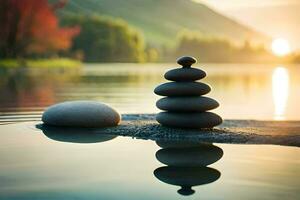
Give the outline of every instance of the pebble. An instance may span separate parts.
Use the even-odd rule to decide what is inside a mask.
[[[68,127],[92,127],[99,128],[116,126],[120,123],[121,118],[117,111],[105,104],[95,101],[68,101],[51,106],[43,113],[42,120],[46,125]]]
[[[207,97],[200,96],[196,97],[166,97],[161,99],[157,101],[156,105],[158,109],[174,112],[201,112],[214,109],[218,107],[219,103],[215,100],[211,98]]]
[[[204,83],[198,82],[170,82],[162,84],[155,88],[154,93],[158,95],[165,96],[195,96],[204,95],[210,92],[211,90],[210,86]]]
[[[196,58],[195,58],[191,56],[183,56],[179,58],[178,57],[177,62],[178,64],[183,66],[184,67],[189,67],[193,64],[197,62]]]
[[[177,82],[186,81],[194,81],[202,79],[205,77],[206,77],[206,73],[202,70],[194,68],[178,68],[169,71],[165,73],[164,78],[171,81],[179,81]]]
[[[218,125],[222,123],[222,119],[221,117],[214,113],[209,112],[191,113],[184,113],[164,112],[159,112],[161,113],[157,114],[156,119],[159,123],[165,126],[175,127],[182,128],[211,128]]]

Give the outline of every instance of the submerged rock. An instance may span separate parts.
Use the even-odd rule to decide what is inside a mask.
[[[43,113],[42,120],[46,125],[58,126],[75,127],[93,127],[97,128],[117,126],[120,122],[121,118],[117,111],[105,104],[95,101],[70,101],[61,103],[51,106]]]

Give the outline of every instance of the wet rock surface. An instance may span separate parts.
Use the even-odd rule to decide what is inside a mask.
[[[174,128],[162,126],[155,120],[156,114],[127,114],[122,116],[122,121],[119,126],[107,128],[97,128],[89,129],[89,132],[100,134],[104,134],[122,136],[126,136],[140,139],[153,140],[158,141],[156,140],[164,139],[176,141],[196,141],[218,143],[250,144],[270,144],[300,147],[300,121],[267,121],[245,120],[225,120],[222,124],[211,129],[188,129]],[[46,124],[40,124],[36,126],[40,129],[47,128]],[[88,129],[84,129],[85,132]]]

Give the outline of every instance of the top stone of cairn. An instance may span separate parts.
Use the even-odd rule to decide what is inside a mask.
[[[181,64],[183,68],[190,67],[191,67],[191,65],[197,62],[196,58],[189,56],[183,56],[177,59],[177,62],[180,66]]]
[[[206,75],[206,73],[202,70],[195,68],[194,68],[190,66],[198,61],[193,57],[188,56],[184,56],[177,59],[177,63],[183,66],[181,67],[183,68],[176,68],[169,71],[165,73],[164,77],[168,80],[173,81],[179,82],[194,81],[199,80],[205,77]]]

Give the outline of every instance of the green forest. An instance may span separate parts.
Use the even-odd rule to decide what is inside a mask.
[[[259,63],[288,62],[293,63],[300,62],[300,54],[295,53],[282,57],[275,57],[265,46],[263,36],[250,30],[235,22],[214,12],[201,4],[193,8],[192,2],[186,3],[179,1],[177,6],[194,11],[188,14],[189,18],[184,15],[175,15],[165,8],[170,4],[170,0],[163,0],[162,7],[155,20],[151,18],[149,9],[154,6],[151,1],[141,0],[145,3],[149,3],[148,7],[143,6],[144,12],[133,10],[128,3],[120,2],[127,5],[125,11],[122,6],[118,6],[119,11],[113,9],[111,3],[103,0],[102,3],[81,5],[79,1],[53,1],[41,0],[33,6],[31,0],[26,0],[22,2],[5,0],[0,6],[0,21],[4,27],[0,34],[2,39],[0,43],[0,59],[7,60],[11,63],[13,59],[21,60],[36,59],[45,59],[65,57],[86,62],[172,62],[178,57],[184,55],[191,55],[199,58],[199,62],[236,62]],[[196,20],[190,15],[197,16],[201,19]],[[201,15],[196,12],[196,8],[201,11]],[[109,8],[111,13],[107,12],[104,8]],[[200,18],[209,19],[209,23]],[[165,30],[168,25],[171,32]],[[119,12],[119,17],[115,16],[117,11]],[[11,12],[17,13],[12,17]],[[224,27],[218,31],[219,26]],[[31,16],[25,13],[32,13]]]
[[[143,35],[131,27],[124,21],[120,19],[115,20],[95,15],[89,16],[78,15],[76,16],[70,16],[62,18],[62,24],[65,26],[80,26],[80,34],[74,38],[72,46],[69,51],[70,55],[75,55],[79,58],[87,62],[145,62],[145,47]]]

